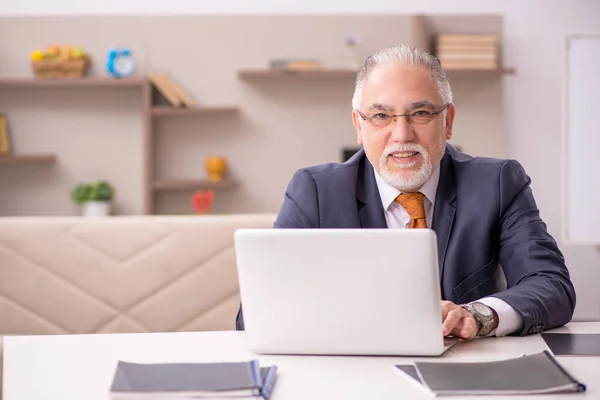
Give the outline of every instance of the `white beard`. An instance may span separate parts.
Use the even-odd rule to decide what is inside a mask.
[[[434,167],[432,163],[431,158],[427,150],[420,145],[413,143],[407,143],[405,144],[397,144],[391,145],[384,149],[380,160],[379,171],[380,176],[386,183],[402,192],[413,192],[417,191],[426,183],[433,173]],[[415,171],[407,171],[391,172],[387,167],[387,160],[390,153],[397,152],[413,152],[418,151],[422,158],[422,164],[419,170]],[[415,162],[402,167],[408,169],[414,167]]]

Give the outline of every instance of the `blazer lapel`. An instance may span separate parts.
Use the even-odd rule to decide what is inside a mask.
[[[357,184],[357,206],[360,224],[362,228],[383,229],[387,228],[384,212],[374,174],[374,169],[365,155],[362,149],[363,156],[359,166]]]
[[[438,258],[441,284],[443,282],[445,258],[453,226],[456,209],[455,203],[456,199],[456,184],[451,155],[449,154],[447,150],[440,164],[440,179],[438,185],[434,210],[433,225],[432,229],[436,232],[438,244]]]

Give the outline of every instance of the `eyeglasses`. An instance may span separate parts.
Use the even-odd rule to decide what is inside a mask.
[[[383,128],[387,126],[392,122],[396,123],[398,117],[405,117],[408,123],[412,125],[425,125],[432,121],[434,117],[438,115],[448,107],[452,103],[447,103],[440,109],[436,111],[419,110],[408,114],[392,114],[384,112],[377,112],[369,115],[365,115],[358,110],[356,110],[361,117],[361,118],[377,128]]]

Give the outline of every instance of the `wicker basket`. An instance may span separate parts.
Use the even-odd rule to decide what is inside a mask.
[[[79,78],[85,76],[90,63],[87,57],[77,59],[69,60],[49,59],[45,59],[33,62],[32,65],[35,76],[41,78],[54,78],[58,79]]]

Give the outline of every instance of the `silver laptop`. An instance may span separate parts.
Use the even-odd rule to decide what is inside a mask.
[[[240,229],[235,232],[235,249],[248,348],[257,353],[270,354],[308,354],[433,356],[441,354],[456,341],[443,339],[440,303],[441,297],[435,232],[429,229]]]

